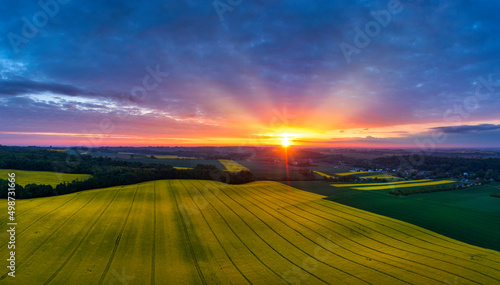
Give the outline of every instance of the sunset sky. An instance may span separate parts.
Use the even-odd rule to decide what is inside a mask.
[[[498,1],[298,1],[194,1],[69,1],[41,0],[48,5],[43,7],[35,1],[9,1],[0,7],[0,106],[0,144],[9,145],[97,146],[108,145],[258,145],[277,144],[286,135],[294,145],[345,147],[416,147],[426,143],[441,147],[500,147],[500,26]]]

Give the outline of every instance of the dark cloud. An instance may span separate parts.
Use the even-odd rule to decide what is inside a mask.
[[[84,95],[89,92],[73,86],[55,83],[39,82],[27,79],[19,79],[17,80],[0,80],[0,95],[18,95],[33,94],[37,94],[45,92],[50,92],[56,94],[67,95],[71,96]]]
[[[499,125],[491,124],[481,124],[479,125],[472,125],[452,126],[448,126],[432,128],[434,130],[440,131],[444,133],[452,134],[469,133],[478,132],[482,132],[498,130],[500,129],[500,123]]]
[[[359,54],[353,55],[351,64],[347,63],[339,47],[342,42],[353,44],[356,26],[362,29],[374,18],[369,11],[387,9],[388,0],[368,1],[243,1],[221,21],[211,1],[100,1],[72,1],[59,7],[59,11],[34,37],[19,45],[16,53],[7,36],[10,32],[22,37],[23,17],[31,21],[34,14],[43,10],[35,1],[9,1],[1,6],[0,47],[0,95],[15,96],[49,93],[85,98],[97,98],[120,106],[131,105],[180,117],[199,116],[215,120],[230,115],[217,100],[230,101],[255,116],[272,116],[272,109],[287,105],[291,111],[295,107],[313,110],[327,102],[332,114],[355,108],[341,128],[387,126],[436,122],[442,122],[445,112],[475,92],[477,77],[493,74],[495,80],[500,80],[500,23],[497,19],[500,1],[401,1],[403,8]],[[496,90],[490,97],[479,102],[480,111],[470,112],[468,119],[476,121],[497,120],[500,106]],[[157,67],[171,74],[141,98],[132,94],[135,87],[143,85],[144,77],[148,75],[146,67]],[[59,121],[75,122],[67,118],[79,107],[85,107],[81,101],[61,105],[37,102],[50,105],[56,113],[46,118],[56,131]],[[99,116],[105,116],[110,109],[86,106],[100,111],[87,113],[88,121],[96,121]],[[37,119],[33,112],[19,112],[23,122]],[[0,120],[14,119],[0,114]]]

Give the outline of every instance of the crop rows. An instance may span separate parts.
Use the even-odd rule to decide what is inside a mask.
[[[500,284],[500,253],[460,242],[403,222],[325,200],[322,196],[303,191],[275,182],[255,182],[243,185],[229,185],[212,181],[186,180],[163,180],[132,185],[87,191],[51,198],[18,201],[18,238],[16,279],[11,278],[1,271],[0,283],[9,284],[251,284],[277,284],[281,283],[308,284],[438,284],[458,282],[462,284]],[[5,242],[0,247],[0,255],[7,256],[7,248]],[[0,211],[6,212],[6,203],[1,203]]]

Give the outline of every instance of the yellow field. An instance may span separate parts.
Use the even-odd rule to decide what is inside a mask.
[[[249,169],[240,164],[239,164],[232,160],[224,160],[220,159],[219,162],[221,162],[223,164],[227,171],[233,172],[248,171],[249,171]]]
[[[194,168],[186,167],[179,167],[175,166],[172,168],[182,170],[192,169]]]
[[[53,151],[64,152],[68,151],[68,149],[46,149],[49,151]]]
[[[358,172],[340,173],[336,173],[333,175],[330,175],[317,171],[313,171],[314,173],[318,173],[317,174],[327,178],[334,178],[337,176],[333,176],[336,175],[341,176],[345,176],[349,175],[367,173],[375,173],[373,172]],[[375,175],[365,176],[359,177],[362,178],[367,178],[376,179],[374,178],[383,179],[398,179],[399,177],[392,176],[387,174],[380,173]]]
[[[78,180],[83,181],[88,179],[92,176],[88,174],[70,174],[53,172],[37,171],[11,170],[13,169],[0,169],[0,179],[8,179],[7,173],[16,173],[16,183],[20,185],[24,186],[31,183],[40,184],[51,185],[54,187],[58,184],[65,182],[70,182],[74,180]]]
[[[362,171],[360,172],[351,172],[339,173],[335,173],[336,175],[343,176],[349,175],[360,174],[369,173],[373,173],[376,171]]]
[[[383,179],[399,179],[399,177],[398,177],[383,173],[381,173],[381,174],[365,176],[361,176],[360,178],[367,178],[376,179],[374,178]]]
[[[193,157],[182,157],[175,155],[146,155],[146,157],[150,157],[154,156],[155,158],[162,159],[196,159]]]
[[[328,178],[333,178],[335,177],[330,175],[317,171],[312,171],[315,173],[321,176]]]
[[[404,181],[392,182],[372,183],[365,183],[345,184],[330,184],[331,186],[338,187],[347,187],[366,186],[386,185],[400,184],[409,183],[422,182],[426,181],[430,181],[432,179],[423,179],[421,180],[414,180]]]
[[[255,182],[243,185],[229,185],[211,181],[183,180],[163,180],[132,185],[87,191],[60,196],[17,201],[17,216],[20,224],[17,229],[16,278],[7,277],[8,269],[3,265],[0,274],[0,283],[7,284],[270,284],[500,284],[500,252],[469,245],[410,224],[325,200],[323,196],[306,192],[275,182]],[[0,237],[4,242],[8,239],[6,229],[7,215],[0,217]],[[8,257],[7,241],[0,245],[0,256]],[[7,203],[0,203],[0,212],[7,213]]]
[[[357,187],[352,189],[361,190],[376,190],[393,189],[400,188],[413,187],[417,187],[430,186],[443,184],[454,183],[457,181],[446,180],[442,180],[440,181],[436,181],[417,183],[407,183],[395,185],[376,186],[366,187]]]

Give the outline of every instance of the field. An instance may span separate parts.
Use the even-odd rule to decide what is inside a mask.
[[[340,176],[344,176],[353,175],[357,176],[360,178],[368,179],[369,178],[374,179],[378,178],[379,179],[401,179],[398,177],[376,171],[353,172],[334,173],[334,175],[330,175],[322,172],[316,171],[312,171],[319,175],[328,178],[332,177],[333,178]]]
[[[431,181],[416,183],[410,183],[394,184],[390,184],[378,186],[366,186],[361,184],[357,186],[363,186],[361,187],[353,187],[353,189],[360,190],[382,190],[402,188],[421,187],[429,186],[433,186],[445,184],[451,184],[456,182],[457,181],[447,180],[440,180],[436,181]]]
[[[8,271],[4,266],[0,282],[4,284],[246,284],[276,284],[285,282],[299,284],[498,284],[500,280],[500,253],[460,242],[410,224],[325,200],[324,196],[302,191],[274,182],[257,182],[236,186],[210,181],[184,180],[165,180],[87,191],[61,196],[17,201],[17,275],[16,279],[5,276]],[[1,222],[0,238],[7,239],[5,215]],[[5,242],[0,247],[0,256],[8,256]],[[0,203],[0,211],[7,212],[6,203]]]
[[[336,176],[333,176],[326,174],[322,172],[316,171],[312,171],[315,173],[323,177],[328,178],[333,178]]]
[[[218,161],[223,164],[227,171],[233,172],[248,171],[249,171],[249,169],[242,165],[232,160],[225,160],[221,159]]]
[[[361,178],[368,179],[366,178],[376,179],[374,178],[383,179],[401,179],[398,177],[383,173],[379,174],[365,176],[361,176]]]
[[[300,173],[293,171],[297,168],[290,165],[287,174],[287,168],[285,162],[280,162],[254,161],[236,161],[240,164],[248,168],[255,176],[259,180],[287,180],[287,176],[292,180],[301,180],[307,178]]]
[[[88,174],[71,174],[51,172],[39,171],[28,171],[20,170],[4,169],[0,169],[0,179],[8,179],[7,173],[16,173],[16,183],[20,185],[25,186],[30,183],[50,185],[54,187],[58,184],[65,182],[70,182],[74,180],[79,180],[81,181],[86,180],[92,176]]]
[[[331,184],[331,186],[338,187],[351,187],[368,186],[372,186],[389,185],[393,185],[402,184],[420,182],[429,181],[432,179],[423,179],[419,180],[410,180],[406,181],[390,182],[370,183],[355,183],[349,184],[345,183]]]
[[[339,173],[335,173],[336,175],[341,176],[353,175],[366,174],[379,173],[381,172],[369,171],[361,171],[359,172],[351,172]]]
[[[282,182],[293,187],[326,196],[332,201],[407,222],[464,242],[500,251],[499,235],[500,231],[500,202],[497,198],[488,196],[495,188],[498,192],[499,183],[450,191],[419,194],[403,197],[398,197],[387,194],[390,190],[366,191],[358,190],[348,187],[331,187],[329,183],[317,181],[291,181],[293,182]]]

